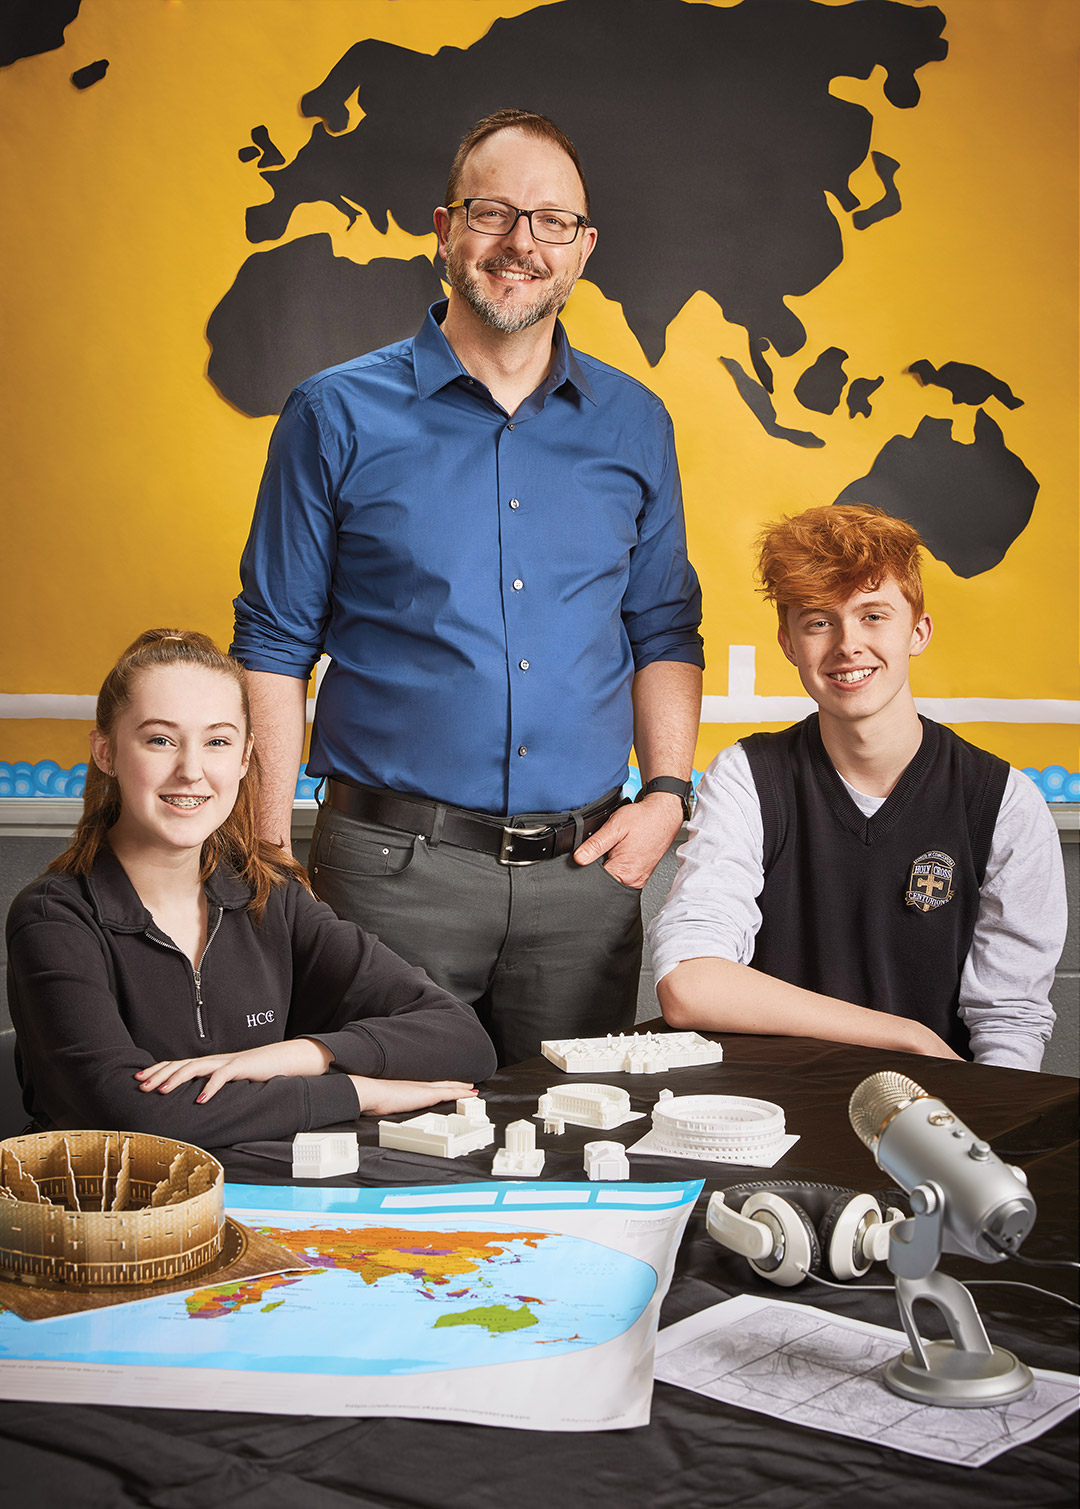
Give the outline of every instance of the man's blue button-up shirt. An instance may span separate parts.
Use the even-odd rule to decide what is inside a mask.
[[[635,671],[658,659],[702,664],[699,585],[687,558],[672,424],[660,401],[634,379],[571,349],[559,325],[551,374],[511,417],[463,368],[439,328],[447,306],[438,304],[417,336],[315,375],[294,390],[275,429],[241,569],[233,651],[251,669],[305,679],[323,651],[331,662],[321,683],[307,769],[496,814],[560,811],[586,804],[625,781],[632,736],[631,682]]]

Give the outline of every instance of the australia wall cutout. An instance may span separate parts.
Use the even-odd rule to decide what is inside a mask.
[[[923,417],[912,437],[893,436],[879,452],[868,475],[844,488],[833,502],[873,504],[912,523],[936,558],[945,562],[959,577],[970,578],[997,565],[1028,522],[1040,484],[1020,459],[1006,447],[1000,426],[981,408],[975,418],[973,444],[964,444],[952,438],[952,420]]]

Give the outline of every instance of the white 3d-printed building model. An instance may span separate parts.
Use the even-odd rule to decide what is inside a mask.
[[[677,1097],[666,1089],[661,1091],[652,1113],[652,1130],[642,1142],[630,1150],[694,1158],[699,1160],[763,1166],[769,1166],[798,1139],[785,1133],[785,1117],[781,1106],[765,1101],[736,1096],[702,1095]]]
[[[495,1128],[487,1116],[485,1102],[479,1097],[457,1100],[455,1114],[426,1113],[401,1123],[384,1120],[378,1122],[380,1147],[417,1152],[452,1159],[488,1146],[494,1141]]]
[[[505,1147],[495,1152],[491,1174],[499,1176],[537,1177],[542,1170],[545,1159],[544,1151],[536,1149],[536,1131],[532,1123],[526,1120],[517,1120],[507,1125]]]
[[[655,1074],[682,1067],[720,1062],[723,1057],[722,1046],[694,1032],[653,1033],[646,1032],[602,1037],[544,1041],[541,1045],[543,1055],[567,1073],[593,1073],[624,1072],[636,1074]]]
[[[359,1148],[356,1134],[348,1132],[324,1132],[320,1133],[298,1133],[293,1137],[292,1178],[322,1179],[354,1172],[359,1168]]]
[[[591,1181],[621,1181],[629,1179],[630,1175],[629,1161],[625,1149],[621,1144],[611,1141],[594,1141],[584,1145],[584,1166],[587,1179]]]
[[[536,1116],[543,1119],[545,1131],[561,1134],[566,1123],[608,1130],[640,1117],[645,1113],[631,1112],[629,1094],[623,1089],[607,1085],[586,1083],[563,1087],[551,1087],[539,1097]]]
[[[73,1287],[142,1286],[199,1272],[221,1255],[225,1230],[224,1172],[217,1160],[195,1146],[151,1134],[92,1131],[65,1131],[23,1135],[0,1142],[0,1276],[25,1282]]]

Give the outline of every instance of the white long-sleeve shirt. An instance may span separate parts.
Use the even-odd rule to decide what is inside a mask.
[[[976,1062],[1038,1071],[1056,1017],[1048,998],[1067,929],[1067,901],[1059,837],[1046,803],[1032,782],[1018,770],[1010,769],[990,848],[973,938],[961,975],[958,1011],[968,1030]],[[764,836],[759,798],[745,751],[738,743],[719,753],[700,782],[688,840],[678,852],[679,871],[667,900],[648,928],[656,981],[686,960],[714,956],[749,965],[762,919],[757,901],[764,887]],[[845,787],[865,817],[872,816],[886,799],[862,794],[845,781]]]

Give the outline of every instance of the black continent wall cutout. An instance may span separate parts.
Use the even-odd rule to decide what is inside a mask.
[[[65,28],[78,16],[81,0],[3,0],[0,10],[0,66],[6,66],[19,60],[63,47]]]
[[[870,418],[872,410],[869,398],[884,381],[883,375],[876,378],[857,377],[852,380],[848,389],[847,402],[849,417],[853,418],[857,416]]]
[[[938,386],[950,392],[954,404],[983,405],[993,396],[1006,407],[1013,410],[1023,406],[1023,401],[1015,396],[1008,384],[979,366],[947,360],[939,369],[924,358],[911,363],[907,370],[916,377],[923,386],[931,385]]]
[[[438,276],[429,259],[377,259],[365,265],[334,256],[331,236],[317,233],[249,258],[211,316],[207,331],[212,348],[207,375],[221,394],[250,416],[278,414],[293,387],[315,372],[415,333],[428,305],[443,294]]]
[[[84,90],[103,79],[109,67],[109,60],[100,59],[73,72],[71,76],[71,82],[78,90]]]
[[[796,383],[794,390],[795,397],[803,407],[825,414],[832,414],[838,407],[847,378],[842,363],[847,359],[848,353],[839,347],[831,346],[823,351],[809,368],[804,371]]]
[[[872,151],[871,159],[885,190],[882,198],[872,205],[855,211],[852,216],[852,222],[856,229],[862,230],[900,212],[902,203],[894,181],[900,165],[896,160],[880,152]]]
[[[878,64],[886,70],[885,94],[891,105],[909,109],[919,102],[916,70],[947,55],[939,7],[875,0],[840,6],[785,0],[717,7],[674,0],[567,0],[493,23],[487,34],[466,50],[447,46],[431,56],[378,40],[359,41],[301,101],[304,114],[322,119],[291,163],[262,173],[273,197],[247,211],[247,234],[254,243],[281,239],[298,204],[324,201],[353,222],[362,210],[382,232],[390,212],[398,225],[415,236],[430,233],[432,208],[443,199],[446,169],[458,140],[477,118],[510,102],[547,112],[575,139],[589,174],[600,238],[588,275],[610,299],[617,300],[651,364],[662,358],[668,325],[695,292],[703,289],[759,344],[767,340],[782,358],[802,348],[806,332],[784,300],[815,288],[841,263],[844,245],[826,193],[850,211],[859,205],[847,181],[867,157],[873,120],[869,110],[830,94],[833,78],[868,78]],[[365,117],[351,130],[346,103],[356,92]]]
[[[755,381],[735,359],[721,356],[719,360],[734,381],[737,391],[766,432],[773,438],[780,439],[805,448],[819,448],[824,446],[824,440],[810,432],[785,428],[778,423],[775,407],[769,394],[762,385]]]
[[[970,578],[997,565],[1029,521],[1040,484],[1020,459],[1007,448],[1000,428],[981,408],[975,418],[973,444],[964,444],[952,439],[952,420],[924,417],[912,437],[894,436],[879,452],[868,475],[844,488],[834,503],[862,503],[878,506],[893,515],[907,520],[919,531],[934,556],[947,564],[959,577]]]

